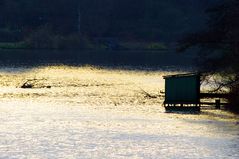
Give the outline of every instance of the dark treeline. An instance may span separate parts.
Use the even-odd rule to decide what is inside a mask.
[[[196,47],[200,49],[200,58],[199,60],[200,66],[203,72],[207,72],[205,78],[211,80],[209,79],[214,79],[214,82],[217,84],[217,88],[213,91],[222,91],[225,87],[229,92],[229,96],[228,100],[230,104],[228,108],[239,113],[239,8],[239,0],[222,0],[221,2],[207,10],[208,16],[209,17],[208,24],[208,28],[204,30],[196,32],[187,36],[181,40],[181,51],[192,47]],[[211,75],[215,75],[219,78],[212,78]]]
[[[65,34],[71,32],[75,32],[77,29],[78,8],[77,7],[78,2],[73,0],[69,2],[65,0],[53,0],[49,1],[45,0],[0,0],[0,26],[2,34],[6,33],[6,36],[1,36],[2,40],[19,40],[19,38],[24,38],[22,37],[27,36],[41,26],[46,25],[50,26],[57,32],[61,34]],[[13,33],[12,37],[8,35]]]
[[[20,41],[28,36],[43,26],[47,26],[45,29],[53,31],[55,34],[64,36],[77,33],[89,37],[116,37],[121,39],[134,40],[168,41],[176,41],[177,37],[188,31],[197,30],[203,26],[203,22],[205,18],[203,14],[205,8],[207,8],[212,2],[208,0],[172,0],[168,1],[162,0],[0,0],[0,41]]]

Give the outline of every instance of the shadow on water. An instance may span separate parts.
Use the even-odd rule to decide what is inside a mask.
[[[109,51],[91,51],[69,50],[0,50],[0,60],[1,66],[24,67],[33,67],[49,65],[64,65],[75,66],[90,65],[94,66],[114,68],[131,69],[140,69],[144,70],[147,69],[154,70],[158,70],[188,69],[192,69],[194,66],[194,58],[197,56],[194,54],[179,54],[172,51]]]
[[[199,115],[202,113],[198,111],[165,111],[165,113],[179,115]]]

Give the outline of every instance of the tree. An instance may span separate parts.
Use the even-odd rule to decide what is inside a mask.
[[[228,88],[230,91],[230,96],[229,100],[232,106],[235,106],[230,108],[236,111],[239,111],[239,8],[239,0],[223,0],[217,5],[207,10],[207,12],[209,15],[208,27],[206,30],[195,33],[188,35],[180,41],[180,46],[179,51],[183,51],[191,47],[196,47],[200,48],[200,59],[202,67],[201,68],[202,70],[207,72],[210,74],[215,73],[220,75],[221,79],[217,81],[218,87],[216,90],[220,90],[223,88]]]

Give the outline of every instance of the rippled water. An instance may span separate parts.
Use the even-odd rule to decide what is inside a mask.
[[[203,110],[201,114],[171,114],[165,113],[162,107],[164,82],[162,76],[174,72],[156,71],[131,71],[116,69],[106,69],[91,67],[72,67],[61,65],[63,66],[51,66],[24,68],[19,68],[1,67],[0,73],[0,158],[104,158],[213,158],[221,159],[224,158],[239,159],[239,119],[236,115],[220,110]],[[19,87],[26,81],[30,79],[37,79],[33,89],[23,89]],[[148,97],[147,93],[155,97],[154,98]],[[46,88],[46,86],[51,86],[51,88]]]

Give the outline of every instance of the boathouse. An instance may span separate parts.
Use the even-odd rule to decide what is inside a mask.
[[[176,75],[164,76],[165,82],[165,99],[164,104],[166,111],[182,111],[180,110],[187,111],[200,111],[200,74],[196,73],[192,73],[188,74],[180,74]]]

